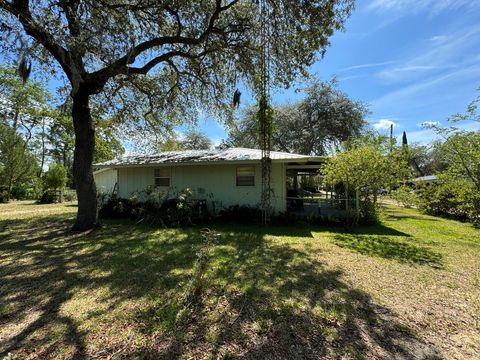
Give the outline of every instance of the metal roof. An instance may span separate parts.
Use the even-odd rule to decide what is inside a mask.
[[[199,163],[239,161],[261,161],[261,150],[257,149],[241,148],[228,148],[226,149],[200,150],[191,150],[163,152],[151,155],[130,155],[119,158],[94,165],[94,167],[99,168],[125,166],[131,166],[150,165],[176,163]],[[309,160],[316,161],[321,161],[320,157],[295,154],[283,152],[271,151],[270,154],[272,161],[286,162],[294,160],[299,160],[304,163]]]

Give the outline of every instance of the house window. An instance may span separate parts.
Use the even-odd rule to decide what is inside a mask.
[[[252,167],[237,167],[236,172],[236,185],[239,186],[254,186],[255,184],[255,169],[252,165]]]
[[[162,187],[168,187],[170,186],[170,182],[171,174],[170,168],[159,168],[154,170],[154,180],[155,186]]]

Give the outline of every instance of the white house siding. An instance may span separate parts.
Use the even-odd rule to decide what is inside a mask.
[[[111,193],[114,189],[117,182],[117,169],[103,169],[98,171],[94,172],[94,177],[97,189],[98,192],[103,193]]]
[[[215,210],[232,205],[259,205],[261,198],[261,164],[246,164],[219,164],[197,165],[175,165],[169,166],[171,170],[171,177],[170,188],[159,188],[174,193],[188,188],[193,191],[196,197],[208,199],[208,205],[211,209],[214,201]],[[154,184],[154,167],[118,168],[118,193],[120,197],[129,197],[133,192],[142,190]],[[284,164],[273,162],[271,184],[273,190],[272,205],[275,211],[286,211],[285,172]],[[236,186],[236,170],[237,166],[255,166],[255,186]],[[157,167],[164,167],[164,164]]]

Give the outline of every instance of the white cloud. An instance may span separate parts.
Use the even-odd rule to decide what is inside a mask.
[[[379,74],[385,73],[385,74],[398,72],[399,73],[409,72],[421,70],[429,70],[437,68],[437,67],[429,65],[407,65],[407,66],[392,68],[394,69],[386,70],[383,71]]]
[[[395,62],[391,61],[383,61],[385,62],[368,63],[355,65],[343,68],[339,70],[339,72],[343,72],[360,69],[376,67],[393,64]]]
[[[397,61],[396,65],[387,66],[375,74],[378,78],[389,83],[414,81],[416,82],[434,73],[444,73],[449,70],[464,69],[470,66],[478,64],[478,60],[475,55],[479,53],[477,50],[480,43],[480,25],[476,24],[475,25],[456,29],[449,35],[437,35],[419,42],[418,46],[408,52],[406,57]],[[472,54],[465,58],[464,54]]]
[[[379,77],[384,80],[391,80],[395,81],[402,80],[406,80],[414,76],[422,75],[427,71],[439,69],[440,68],[436,66],[426,65],[407,65],[405,66],[388,69],[381,71],[376,74]]]
[[[396,13],[396,15],[411,14],[417,14],[421,12],[428,12],[432,17],[446,11],[450,11],[457,10],[462,8],[467,9],[475,8],[479,6],[478,1],[466,0],[374,0],[367,5],[366,10],[376,12],[386,12],[390,11]]]
[[[435,88],[437,89],[451,87],[455,83],[462,83],[480,77],[480,64],[478,65],[465,68],[430,78],[424,81],[420,81],[386,94],[370,102],[372,107],[378,111],[379,110],[387,108],[391,111],[390,106],[408,101],[410,101],[412,105],[428,93],[428,90]]]
[[[360,78],[364,78],[368,76],[369,75],[364,74],[360,74],[358,75],[354,75],[350,76],[340,77],[337,79],[339,82],[351,80]]]
[[[399,125],[390,119],[381,119],[379,120],[373,124],[373,127],[378,130],[390,129],[391,125],[393,125],[393,127],[397,127]]]
[[[447,41],[450,37],[446,35],[435,35],[437,36],[432,36],[430,39],[430,41],[437,43],[442,43]]]

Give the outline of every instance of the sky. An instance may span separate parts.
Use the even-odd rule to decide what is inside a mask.
[[[435,138],[434,132],[423,127],[423,123],[437,123],[446,126],[448,117],[453,114],[464,112],[469,102],[480,94],[480,51],[480,0],[359,0],[352,15],[346,22],[345,31],[334,34],[331,38],[331,44],[323,58],[315,63],[310,70],[318,78],[327,80],[336,77],[340,88],[352,98],[367,103],[371,112],[367,119],[370,125],[382,133],[386,133],[393,122],[395,135],[399,138],[405,130],[410,142],[427,143]],[[217,143],[226,136],[224,129],[213,119],[200,119],[198,127]],[[295,86],[285,91],[273,90],[273,103],[280,104],[301,98],[302,94],[295,91]],[[480,129],[480,124],[464,123],[463,127],[470,130]]]

